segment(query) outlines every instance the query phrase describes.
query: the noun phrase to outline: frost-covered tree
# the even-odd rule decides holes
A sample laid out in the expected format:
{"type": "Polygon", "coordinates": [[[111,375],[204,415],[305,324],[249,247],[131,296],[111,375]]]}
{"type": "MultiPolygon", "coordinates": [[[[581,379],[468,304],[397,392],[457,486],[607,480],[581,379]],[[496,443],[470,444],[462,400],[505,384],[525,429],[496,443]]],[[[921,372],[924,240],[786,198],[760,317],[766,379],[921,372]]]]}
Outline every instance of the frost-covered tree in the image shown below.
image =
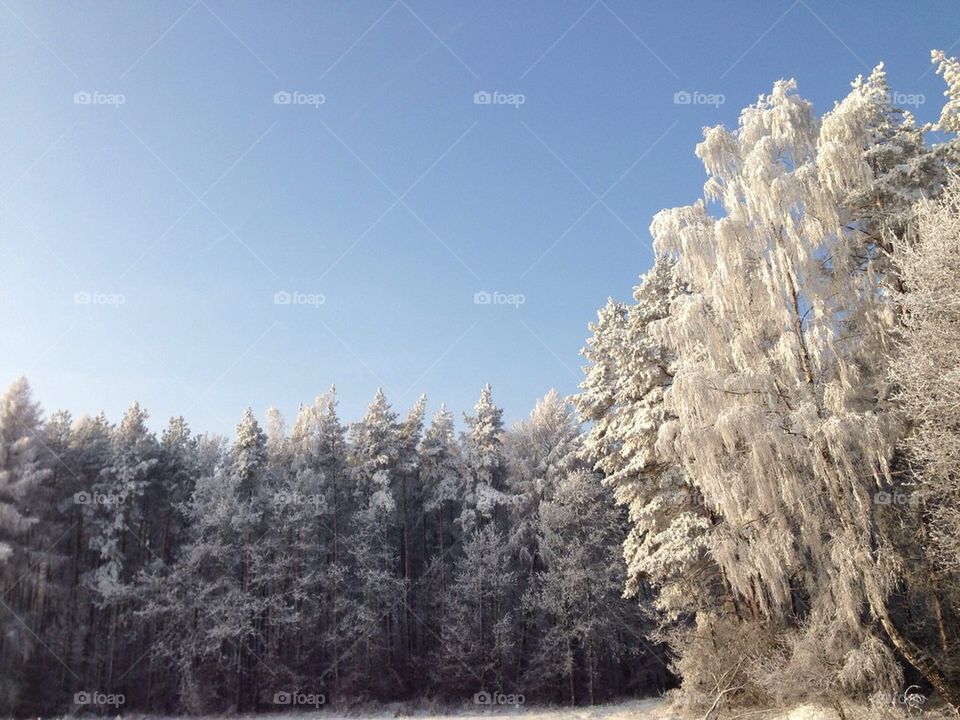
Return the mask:
{"type": "Polygon", "coordinates": [[[142,568],[132,579],[129,592],[132,614],[129,623],[138,629],[138,643],[132,648],[133,656],[121,667],[125,693],[132,704],[161,708],[169,713],[177,710],[177,677],[150,649],[157,640],[176,633],[178,619],[144,615],[142,609],[154,600],[153,594],[167,592],[161,580],[170,576],[189,536],[189,505],[197,479],[204,471],[201,464],[201,450],[204,439],[193,436],[183,417],[170,418],[160,437],[157,463],[150,473],[150,481],[144,490],[143,503],[147,518],[142,535],[142,541],[147,551],[142,568]]]}
{"type": "Polygon", "coordinates": [[[895,258],[902,276],[905,292],[900,298],[903,321],[902,339],[890,373],[899,387],[897,397],[913,422],[913,428],[904,443],[914,461],[919,495],[924,500],[930,516],[928,545],[942,568],[956,582],[960,575],[960,252],[960,180],[955,177],[941,199],[922,201],[917,208],[916,234],[896,247],[895,258]]]}
{"type": "Polygon", "coordinates": [[[25,679],[22,674],[23,665],[35,650],[36,630],[30,626],[35,624],[38,609],[32,599],[44,590],[47,567],[43,561],[43,548],[38,540],[43,537],[38,528],[39,514],[38,500],[44,483],[51,473],[48,457],[43,446],[40,407],[32,399],[29,385],[23,377],[13,383],[0,397],[0,710],[10,712],[16,705],[25,679]]]}
{"type": "MultiPolygon", "coordinates": [[[[875,633],[863,620],[866,609],[898,649],[951,702],[959,701],[937,666],[899,627],[889,605],[897,576],[898,557],[877,527],[873,494],[891,483],[891,464],[904,423],[891,406],[884,358],[895,322],[889,289],[895,286],[879,244],[870,232],[887,207],[879,194],[870,213],[852,199],[861,188],[877,184],[880,165],[888,178],[900,172],[889,156],[881,162],[876,150],[893,136],[913,136],[910,118],[894,127],[884,73],[878,68],[821,120],[795,91],[795,83],[782,81],[741,115],[738,129],[710,128],[696,151],[710,176],[704,190],[717,211],[711,215],[703,202],[658,213],[651,227],[657,251],[672,258],[686,287],[655,334],[673,355],[671,384],[663,402],[669,416],[658,431],[656,452],[675,463],[720,520],[710,531],[710,552],[736,596],[771,618],[803,617],[811,632],[827,627],[834,637],[848,638],[831,660],[852,689],[867,691],[858,675],[875,633]]],[[[900,170],[914,169],[916,154],[907,153],[900,170]]],[[[898,200],[889,202],[891,214],[900,210],[898,200]]]]}
{"type": "Polygon", "coordinates": [[[540,552],[541,504],[552,498],[559,483],[573,471],[584,464],[578,454],[580,443],[579,426],[572,408],[552,389],[546,396],[539,400],[528,418],[516,424],[505,436],[504,450],[508,465],[507,487],[510,500],[507,538],[517,575],[516,594],[518,639],[516,645],[518,672],[523,673],[531,654],[530,646],[542,631],[537,625],[540,619],[524,611],[522,599],[528,592],[537,573],[545,568],[540,552]]]}
{"type": "MultiPolygon", "coordinates": [[[[315,404],[301,407],[292,429],[287,448],[289,467],[277,486],[273,511],[280,541],[276,563],[282,569],[281,593],[287,598],[284,608],[288,636],[278,640],[285,646],[279,649],[287,664],[302,677],[318,677],[334,662],[339,645],[338,619],[343,610],[343,568],[336,556],[338,549],[338,510],[343,511],[346,476],[346,452],[343,429],[336,415],[335,393],[331,388],[330,395],[317,397],[315,404]]],[[[334,683],[338,680],[335,663],[330,676],[334,683]]]]}
{"type": "Polygon", "coordinates": [[[89,574],[88,581],[97,594],[97,601],[106,614],[105,640],[106,665],[104,683],[112,688],[119,675],[144,652],[136,638],[132,613],[135,589],[133,580],[139,572],[159,556],[152,546],[153,525],[159,525],[156,507],[151,507],[148,488],[156,484],[156,472],[160,453],[156,438],[147,427],[148,413],[135,401],[112,432],[110,462],[100,470],[89,499],[93,512],[90,540],[91,548],[99,554],[99,563],[89,574]]]}
{"type": "Polygon", "coordinates": [[[517,692],[517,688],[510,685],[512,676],[516,613],[512,599],[516,574],[511,568],[511,557],[505,538],[493,523],[487,523],[470,534],[463,544],[463,552],[456,565],[452,582],[443,606],[444,610],[442,630],[434,668],[435,680],[451,693],[464,697],[482,691],[517,692]]]}
{"type": "Polygon", "coordinates": [[[265,672],[272,672],[259,664],[269,640],[269,619],[281,617],[282,596],[273,592],[276,567],[270,549],[276,546],[267,536],[271,531],[269,512],[275,494],[268,475],[267,439],[250,410],[246,410],[227,458],[211,474],[199,477],[189,506],[190,536],[173,575],[164,581],[168,593],[154,593],[154,603],[146,613],[179,620],[178,633],[155,644],[154,651],[176,662],[182,702],[189,709],[195,711],[233,708],[238,711],[257,707],[265,672]]]}
{"type": "Polygon", "coordinates": [[[948,168],[960,159],[955,143],[947,142],[930,145],[926,143],[926,134],[939,126],[918,126],[912,114],[891,104],[891,93],[882,63],[866,78],[858,77],[852,85],[852,91],[825,120],[829,130],[820,139],[819,153],[827,158],[820,181],[839,195],[842,204],[848,211],[862,248],[861,255],[863,262],[868,258],[876,268],[887,273],[891,284],[897,286],[897,272],[890,272],[889,255],[897,238],[903,238],[911,223],[913,206],[918,200],[937,194],[946,182],[948,168]]]}
{"type": "Polygon", "coordinates": [[[438,586],[442,591],[446,586],[449,562],[448,554],[456,539],[454,520],[459,516],[459,505],[465,493],[466,471],[455,431],[453,414],[442,405],[426,431],[418,449],[419,461],[419,478],[425,515],[424,544],[423,554],[425,561],[435,557],[438,586]]]}
{"type": "Polygon", "coordinates": [[[149,497],[148,502],[160,519],[160,537],[152,541],[157,550],[158,560],[166,564],[171,564],[178,553],[186,531],[185,510],[193,491],[199,469],[200,440],[192,434],[184,417],[171,418],[160,439],[159,466],[154,487],[148,488],[149,497]]]}
{"type": "Polygon", "coordinates": [[[398,525],[397,499],[392,489],[400,455],[399,432],[396,414],[392,411],[382,391],[378,390],[362,421],[350,427],[349,461],[356,508],[352,522],[352,532],[348,542],[351,598],[348,615],[343,618],[349,638],[343,659],[350,662],[350,677],[346,679],[352,691],[383,696],[395,686],[396,679],[393,661],[398,641],[398,625],[401,616],[404,591],[399,549],[393,541],[398,525]]]}
{"type": "Polygon", "coordinates": [[[509,465],[508,488],[512,498],[509,540],[522,569],[529,572],[538,568],[537,534],[539,527],[539,506],[545,500],[551,498],[559,482],[583,463],[579,456],[580,442],[579,424],[571,408],[554,389],[538,401],[528,419],[518,423],[507,435],[505,447],[509,465]]]}
{"type": "Polygon", "coordinates": [[[421,489],[418,482],[418,446],[422,435],[426,396],[422,394],[405,419],[398,427],[397,438],[398,452],[396,468],[393,474],[393,492],[397,502],[397,525],[401,572],[403,584],[401,642],[398,652],[398,662],[403,667],[409,667],[420,634],[417,620],[416,595],[411,594],[414,574],[420,572],[421,559],[417,551],[421,543],[414,541],[416,530],[422,528],[423,520],[421,489]]]}
{"type": "Polygon", "coordinates": [[[57,546],[65,557],[62,582],[69,599],[69,612],[62,618],[63,634],[53,647],[58,648],[66,666],[59,669],[58,686],[68,693],[84,688],[81,679],[102,677],[104,628],[108,622],[98,593],[88,579],[102,561],[94,539],[100,528],[99,508],[95,501],[95,489],[103,469],[112,464],[115,436],[114,428],[101,413],[94,417],[83,417],[71,422],[67,416],[58,416],[56,425],[48,425],[47,444],[58,461],[53,464],[53,491],[57,510],[62,513],[63,521],[71,530],[57,546]]]}
{"type": "Polygon", "coordinates": [[[317,399],[310,421],[310,442],[306,457],[315,471],[321,474],[325,513],[323,520],[326,540],[324,545],[328,553],[323,572],[323,582],[325,615],[322,639],[323,651],[323,667],[316,680],[323,688],[330,682],[335,690],[340,686],[340,659],[348,637],[346,624],[343,620],[348,614],[350,598],[347,586],[347,553],[344,548],[345,540],[350,534],[350,519],[353,514],[354,495],[351,484],[352,480],[348,462],[346,431],[337,414],[336,390],[332,386],[327,393],[317,399]]]}
{"type": "Polygon", "coordinates": [[[504,431],[502,417],[503,411],[493,403],[490,384],[484,386],[479,400],[474,409],[474,415],[466,417],[467,428],[463,440],[463,450],[468,482],[459,524],[465,534],[469,534],[475,529],[492,520],[498,520],[502,523],[509,498],[506,492],[506,463],[503,447],[504,431]]]}
{"type": "Polygon", "coordinates": [[[32,496],[50,472],[45,465],[41,435],[41,417],[39,405],[32,400],[30,388],[25,378],[19,378],[0,396],[0,567],[3,571],[4,588],[16,579],[16,572],[29,566],[31,551],[21,540],[37,522],[31,507],[32,496]]]}
{"type": "Polygon", "coordinates": [[[720,593],[716,569],[706,552],[706,537],[713,520],[700,501],[699,493],[689,485],[674,461],[659,454],[656,447],[658,432],[671,416],[663,401],[672,381],[672,354],[655,332],[669,315],[672,302],[684,292],[670,260],[662,255],[634,290],[634,305],[624,305],[609,301],[591,327],[593,335],[583,353],[588,362],[580,393],[574,399],[581,417],[592,424],[585,435],[583,452],[613,491],[615,500],[629,510],[630,528],[622,549],[627,566],[626,594],[631,597],[643,595],[645,586],[656,587],[655,603],[668,623],[700,607],[712,607],[720,593]]]}
{"type": "Polygon", "coordinates": [[[518,597],[516,653],[522,685],[529,694],[574,702],[595,702],[606,690],[600,676],[622,670],[617,665],[626,655],[638,652],[639,611],[635,603],[621,597],[626,574],[620,547],[626,530],[625,515],[614,506],[613,499],[583,459],[580,425],[571,406],[553,390],[537,403],[529,418],[517,424],[508,434],[505,445],[510,462],[508,485],[512,496],[509,545],[514,567],[518,597]]]}
{"type": "Polygon", "coordinates": [[[542,567],[531,579],[524,605],[538,617],[540,627],[524,679],[524,686],[533,689],[554,686],[553,677],[563,677],[563,693],[572,705],[580,699],[579,693],[592,705],[604,689],[601,685],[604,676],[617,668],[618,662],[641,651],[639,639],[642,626],[638,607],[621,597],[625,579],[625,568],[619,545],[623,539],[625,516],[614,505],[598,476],[584,470],[574,470],[558,478],[549,498],[540,505],[537,538],[542,567]]]}

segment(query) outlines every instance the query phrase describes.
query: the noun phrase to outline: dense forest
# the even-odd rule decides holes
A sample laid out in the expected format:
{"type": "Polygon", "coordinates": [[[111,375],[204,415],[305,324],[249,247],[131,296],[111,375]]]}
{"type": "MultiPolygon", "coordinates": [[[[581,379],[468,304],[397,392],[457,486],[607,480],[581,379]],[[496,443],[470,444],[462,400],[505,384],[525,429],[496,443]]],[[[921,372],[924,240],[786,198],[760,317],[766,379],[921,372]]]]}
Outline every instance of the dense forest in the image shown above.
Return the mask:
{"type": "Polygon", "coordinates": [[[359,699],[399,699],[428,694],[466,702],[483,692],[503,703],[541,700],[591,703],[617,694],[651,692],[666,683],[664,662],[645,648],[643,619],[637,604],[620,597],[626,572],[620,550],[626,519],[582,457],[582,439],[572,410],[555,392],[544,397],[527,420],[506,432],[488,386],[458,438],[452,413],[442,408],[424,428],[425,398],[400,419],[379,392],[363,419],[347,428],[338,417],[335,390],[302,407],[288,432],[280,415],[271,410],[263,428],[248,410],[230,446],[220,437],[192,435],[181,417],[172,420],[159,439],[147,429],[147,413],[135,403],[115,426],[101,416],[76,420],[61,412],[42,422],[25,381],[16,382],[0,403],[5,530],[3,672],[4,706],[18,714],[49,714],[73,707],[75,697],[107,712],[122,699],[124,710],[251,711],[295,702],[323,704],[359,699]]]}
{"type": "Polygon", "coordinates": [[[650,228],[658,258],[627,304],[610,300],[590,327],[581,391],[568,400],[551,391],[524,421],[507,428],[487,386],[460,434],[446,408],[426,421],[424,399],[401,418],[379,392],[363,418],[347,427],[338,416],[334,390],[302,407],[288,430],[275,410],[261,424],[248,410],[232,440],[191,433],[179,417],[157,438],[136,403],[118,423],[59,412],[44,418],[21,379],[0,400],[0,709],[18,715],[50,714],[83,706],[109,713],[121,697],[126,711],[245,712],[283,705],[431,697],[454,701],[595,703],[616,696],[672,692],[712,716],[725,705],[784,706],[803,701],[873,704],[877,716],[932,698],[960,710],[960,143],[960,62],[935,51],[934,67],[947,83],[946,100],[937,122],[923,125],[895,105],[882,66],[854,81],[850,94],[821,117],[787,80],[742,112],[737,129],[707,128],[696,151],[708,175],[702,200],[657,214],[650,228]]]}

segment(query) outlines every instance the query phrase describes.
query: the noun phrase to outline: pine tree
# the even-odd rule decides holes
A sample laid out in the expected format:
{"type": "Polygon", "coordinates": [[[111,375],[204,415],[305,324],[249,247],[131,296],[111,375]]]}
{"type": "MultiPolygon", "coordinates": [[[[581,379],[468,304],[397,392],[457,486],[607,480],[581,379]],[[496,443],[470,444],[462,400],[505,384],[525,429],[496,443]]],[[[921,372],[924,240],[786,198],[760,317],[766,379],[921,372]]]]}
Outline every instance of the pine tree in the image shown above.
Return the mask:
{"type": "Polygon", "coordinates": [[[129,688],[138,688],[137,676],[124,672],[144,651],[132,616],[135,588],[134,579],[138,573],[158,557],[151,543],[151,525],[161,525],[151,506],[148,490],[155,482],[155,474],[159,460],[159,448],[155,437],[146,426],[148,413],[134,402],[114,429],[111,440],[110,461],[101,471],[93,486],[91,548],[99,554],[98,566],[89,573],[89,581],[97,596],[97,601],[105,615],[106,666],[103,681],[106,687],[120,691],[115,685],[123,673],[129,688]]]}
{"type": "Polygon", "coordinates": [[[70,611],[63,621],[62,657],[66,666],[60,668],[57,686],[70,699],[77,690],[88,690],[91,684],[100,685],[100,679],[105,676],[106,654],[104,647],[106,634],[101,630],[109,624],[108,611],[103,608],[100,595],[90,580],[102,561],[95,538],[101,526],[101,510],[96,501],[96,488],[104,468],[111,466],[114,449],[115,429],[101,413],[94,417],[82,417],[71,424],[67,418],[61,418],[48,445],[59,460],[53,466],[54,474],[53,483],[56,505],[72,530],[57,547],[62,548],[66,559],[63,582],[70,599],[70,611]]]}
{"type": "Polygon", "coordinates": [[[623,533],[625,517],[613,504],[608,491],[602,486],[598,477],[584,470],[574,470],[558,478],[550,498],[540,504],[537,540],[543,566],[533,577],[525,601],[526,607],[540,619],[540,629],[524,679],[524,688],[545,690],[558,677],[564,680],[562,689],[571,705],[579,701],[580,687],[591,706],[605,690],[601,683],[604,676],[617,671],[619,663],[638,651],[638,639],[643,630],[638,607],[621,597],[625,576],[625,569],[619,546],[623,533]]]}
{"type": "Polygon", "coordinates": [[[237,428],[236,439],[225,462],[198,479],[188,512],[190,537],[170,581],[167,595],[157,594],[147,613],[179,619],[180,634],[157,643],[154,651],[175,661],[180,679],[182,703],[192,711],[255,709],[260,699],[263,672],[258,659],[264,655],[269,639],[269,620],[282,614],[274,611],[282,598],[268,594],[275,574],[268,548],[274,545],[264,539],[271,530],[268,512],[275,494],[268,476],[266,437],[249,408],[237,428]]]}
{"type": "Polygon", "coordinates": [[[417,452],[422,433],[426,398],[422,394],[403,422],[399,425],[397,435],[397,462],[393,478],[393,492],[397,502],[398,524],[398,538],[396,543],[399,548],[403,589],[401,622],[401,644],[398,650],[398,662],[401,667],[408,668],[420,642],[420,630],[416,597],[412,592],[415,573],[419,574],[422,561],[417,552],[420,543],[415,543],[416,530],[423,525],[423,499],[418,481],[418,470],[419,460],[417,452]]]}
{"type": "Polygon", "coordinates": [[[351,603],[347,617],[343,618],[349,638],[343,657],[351,661],[351,677],[347,679],[354,692],[363,690],[374,695],[387,695],[396,684],[394,657],[399,639],[398,630],[404,591],[398,548],[392,541],[398,526],[397,501],[393,489],[399,456],[397,419],[379,388],[362,421],[351,426],[349,459],[356,506],[348,548],[350,568],[351,603]]]}
{"type": "Polygon", "coordinates": [[[505,516],[505,507],[510,503],[506,490],[506,463],[503,450],[504,431],[502,417],[503,411],[493,403],[490,385],[485,385],[474,411],[475,415],[466,417],[467,429],[463,439],[464,459],[469,483],[465,497],[459,523],[464,535],[470,535],[475,529],[497,519],[502,526],[505,516]]]}
{"type": "Polygon", "coordinates": [[[455,434],[453,415],[442,404],[440,409],[434,416],[419,446],[419,479],[423,496],[423,508],[429,519],[425,520],[424,558],[434,558],[436,563],[437,584],[442,592],[447,586],[450,548],[458,541],[454,520],[460,515],[460,503],[466,492],[466,472],[460,447],[455,434]]]}
{"type": "Polygon", "coordinates": [[[29,385],[23,377],[13,383],[0,398],[0,711],[11,712],[16,707],[25,679],[22,675],[23,664],[35,650],[36,630],[30,625],[35,625],[39,608],[35,606],[33,598],[42,592],[46,573],[42,561],[41,533],[35,531],[39,520],[37,502],[42,485],[51,473],[41,438],[41,412],[38,404],[33,402],[29,385]]]}
{"type": "Polygon", "coordinates": [[[512,501],[509,543],[517,558],[522,575],[526,576],[540,568],[537,540],[540,522],[539,507],[543,501],[551,498],[560,480],[584,463],[578,456],[580,442],[579,425],[571,409],[554,389],[538,401],[529,418],[513,427],[506,437],[506,454],[509,464],[508,486],[512,501]]]}
{"type": "Polygon", "coordinates": [[[661,255],[634,291],[634,304],[627,306],[610,301],[598,314],[598,322],[590,326],[594,334],[583,353],[589,362],[580,393],[574,399],[582,419],[592,423],[584,438],[583,453],[612,489],[617,503],[627,508],[632,524],[622,547],[627,566],[626,595],[640,597],[650,585],[656,588],[655,605],[667,625],[697,609],[690,601],[695,598],[707,608],[717,601],[717,573],[707,553],[706,537],[713,520],[674,463],[657,450],[658,434],[671,416],[663,402],[672,382],[672,354],[655,332],[669,316],[671,304],[685,292],[669,258],[661,255]]]}
{"type": "Polygon", "coordinates": [[[511,684],[512,677],[515,628],[514,606],[511,601],[516,574],[511,570],[510,553],[504,538],[493,524],[488,523],[472,533],[464,542],[462,555],[457,562],[453,580],[444,603],[443,626],[440,645],[434,665],[436,680],[451,694],[464,698],[474,693],[496,691],[510,693],[518,691],[511,684]]]}
{"type": "Polygon", "coordinates": [[[348,576],[345,543],[351,532],[350,520],[354,511],[354,496],[347,454],[346,431],[338,418],[335,388],[331,387],[327,394],[317,398],[311,418],[311,434],[313,438],[308,455],[312,458],[313,468],[321,475],[325,514],[321,525],[326,532],[322,545],[327,551],[322,573],[325,615],[321,643],[322,671],[313,673],[322,688],[331,681],[337,691],[340,685],[340,659],[349,638],[344,620],[348,613],[350,599],[347,587],[348,576]]]}
{"type": "Polygon", "coordinates": [[[580,442],[579,427],[572,408],[552,389],[545,397],[539,400],[527,420],[517,423],[505,436],[505,453],[508,463],[507,485],[511,502],[507,539],[517,576],[515,595],[510,601],[518,608],[516,653],[519,676],[525,672],[525,666],[531,656],[531,647],[543,630],[537,626],[540,619],[527,612],[523,598],[530,590],[536,574],[544,569],[540,548],[540,509],[543,502],[552,498],[561,480],[584,463],[578,456],[580,442]]]}

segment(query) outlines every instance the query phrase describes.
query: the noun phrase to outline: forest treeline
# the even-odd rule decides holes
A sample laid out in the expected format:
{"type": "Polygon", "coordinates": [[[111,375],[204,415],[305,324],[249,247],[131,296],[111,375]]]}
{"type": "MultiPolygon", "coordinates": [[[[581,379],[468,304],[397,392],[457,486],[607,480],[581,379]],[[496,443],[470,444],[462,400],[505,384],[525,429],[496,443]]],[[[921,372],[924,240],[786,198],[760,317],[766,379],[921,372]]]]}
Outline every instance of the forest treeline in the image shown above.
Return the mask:
{"type": "Polygon", "coordinates": [[[573,409],[554,392],[545,397],[525,421],[506,431],[488,386],[459,436],[451,413],[443,408],[424,426],[425,398],[400,419],[379,391],[363,419],[347,427],[339,420],[334,389],[301,409],[288,431],[277,411],[269,411],[264,429],[248,410],[229,445],[222,437],[191,434],[182,418],[173,419],[159,438],[147,428],[147,414],[136,402],[115,426],[102,415],[74,420],[64,411],[43,419],[25,380],[19,380],[0,399],[0,518],[2,558],[0,685],[3,712],[24,716],[75,712],[240,712],[374,700],[433,697],[460,702],[594,702],[624,693],[643,694],[662,688],[667,676],[663,661],[644,647],[643,620],[637,604],[621,597],[625,571],[620,549],[627,519],[582,457],[582,439],[573,409]]]}

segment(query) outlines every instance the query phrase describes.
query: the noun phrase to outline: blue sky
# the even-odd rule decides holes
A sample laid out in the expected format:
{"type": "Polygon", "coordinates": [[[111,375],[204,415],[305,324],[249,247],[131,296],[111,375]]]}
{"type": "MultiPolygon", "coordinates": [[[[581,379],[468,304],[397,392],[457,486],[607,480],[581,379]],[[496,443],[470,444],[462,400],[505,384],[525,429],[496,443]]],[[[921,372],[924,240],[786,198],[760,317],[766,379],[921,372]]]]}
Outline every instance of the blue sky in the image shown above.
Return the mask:
{"type": "Polygon", "coordinates": [[[960,7],[954,2],[832,3],[819,0],[641,3],[618,0],[452,2],[431,0],[332,2],[28,2],[0,1],[0,326],[0,384],[26,373],[45,409],[68,408],[76,415],[104,410],[114,420],[137,398],[160,428],[172,414],[184,414],[195,429],[230,433],[247,404],[260,416],[273,404],[291,420],[297,406],[336,383],[344,419],[356,420],[380,385],[401,413],[423,392],[459,412],[470,409],[487,381],[510,421],[521,418],[550,387],[575,392],[588,324],[609,295],[623,300],[651,261],[648,226],[655,211],[697,199],[705,176],[692,151],[704,125],[735,125],[739,110],[782,77],[794,77],[821,113],[845,94],[853,77],[884,60],[894,90],[926,100],[916,108],[920,120],[935,119],[944,86],[928,65],[930,48],[960,50],[960,7]],[[723,103],[675,104],[675,93],[684,92],[723,95],[723,103]],[[475,92],[500,92],[490,104],[475,104],[475,92]],[[500,293],[488,304],[474,302],[477,292],[500,293]]]}

